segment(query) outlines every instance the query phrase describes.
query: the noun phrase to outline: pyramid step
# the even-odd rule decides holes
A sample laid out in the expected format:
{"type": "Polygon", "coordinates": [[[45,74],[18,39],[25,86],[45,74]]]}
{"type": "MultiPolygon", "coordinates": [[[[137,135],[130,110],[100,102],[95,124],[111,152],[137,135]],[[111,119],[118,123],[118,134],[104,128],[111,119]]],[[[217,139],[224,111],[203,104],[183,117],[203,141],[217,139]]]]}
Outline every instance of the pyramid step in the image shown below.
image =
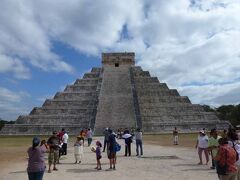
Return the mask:
{"type": "Polygon", "coordinates": [[[94,106],[96,102],[94,101],[90,101],[86,100],[82,101],[74,100],[75,101],[71,100],[62,100],[48,99],[44,102],[43,106],[45,107],[46,106],[51,106],[55,107],[62,106],[73,106],[86,107],[84,108],[89,107],[94,107],[94,106]]]}
{"type": "Polygon", "coordinates": [[[159,83],[159,81],[157,77],[140,77],[142,76],[136,77],[135,75],[134,80],[134,81],[136,85],[144,83],[159,83]]]}
{"type": "Polygon", "coordinates": [[[91,115],[93,111],[93,109],[78,109],[60,108],[51,109],[47,108],[40,108],[34,107],[30,114],[31,115],[39,115],[43,114],[44,115],[48,114],[51,115],[56,114],[60,115],[69,114],[78,115],[82,116],[91,115]]]}
{"type": "Polygon", "coordinates": [[[156,99],[149,99],[143,98],[145,99],[139,98],[138,102],[140,103],[138,104],[157,104],[165,102],[165,103],[169,102],[167,103],[177,102],[190,103],[190,101],[188,97],[184,96],[160,96],[158,97],[154,98],[156,99]]]}
{"type": "Polygon", "coordinates": [[[64,99],[65,95],[67,98],[69,95],[70,99],[72,97],[85,97],[90,99],[92,98],[96,98],[98,94],[99,93],[95,91],[93,92],[86,91],[84,92],[69,92],[65,91],[67,92],[61,92],[55,93],[57,94],[53,97],[56,98],[54,97],[58,98],[59,96],[59,98],[63,97],[64,99]]]}
{"type": "Polygon", "coordinates": [[[100,74],[99,72],[92,72],[90,73],[86,73],[84,74],[83,79],[96,78],[97,78],[101,75],[100,74]]]}
{"type": "Polygon", "coordinates": [[[167,90],[163,89],[159,90],[158,88],[158,90],[154,90],[142,89],[143,90],[139,90],[138,89],[137,94],[139,98],[145,97],[146,98],[151,98],[152,95],[152,98],[160,96],[172,95],[173,96],[179,96],[179,94],[177,90],[173,89],[167,90]]]}
{"type": "Polygon", "coordinates": [[[80,85],[89,84],[96,84],[100,81],[102,80],[99,78],[89,78],[87,79],[77,79],[74,84],[82,84],[80,85]]]}
{"type": "Polygon", "coordinates": [[[207,118],[203,115],[181,115],[183,116],[175,115],[165,115],[161,116],[163,115],[159,116],[142,116],[142,122],[156,123],[163,122],[189,122],[193,121],[197,122],[201,121],[203,122],[207,122],[211,119],[205,119],[207,118]]]}
{"type": "Polygon", "coordinates": [[[92,68],[91,72],[100,73],[102,72],[102,68],[101,68],[96,67],[92,68]]]}
{"type": "Polygon", "coordinates": [[[85,94],[81,93],[74,93],[71,92],[67,93],[57,93],[54,97],[55,100],[70,100],[68,101],[73,100],[87,100],[89,101],[94,100],[96,99],[96,95],[92,96],[91,95],[85,96],[85,94]]]}
{"type": "Polygon", "coordinates": [[[151,77],[149,71],[144,71],[140,70],[142,71],[133,71],[134,78],[135,77],[140,77],[138,76],[143,77],[151,77]]]}
{"type": "Polygon", "coordinates": [[[97,87],[97,83],[96,85],[81,85],[75,84],[77,85],[67,85],[64,91],[66,92],[66,91],[70,92],[74,91],[77,92],[75,91],[79,92],[77,91],[86,92],[92,92],[96,91],[97,87]]]}
{"type": "Polygon", "coordinates": [[[151,113],[155,114],[166,113],[170,114],[173,113],[179,113],[183,112],[190,113],[194,112],[195,113],[203,113],[203,109],[198,107],[190,106],[180,106],[170,107],[160,106],[156,107],[155,106],[151,107],[141,107],[141,109],[140,109],[142,114],[148,113],[147,114],[151,113]]]}
{"type": "Polygon", "coordinates": [[[91,118],[94,118],[90,116],[68,115],[29,115],[27,116],[19,116],[19,117],[16,122],[18,124],[63,124],[67,122],[70,124],[74,123],[83,124],[88,124],[91,118]]]}
{"type": "Polygon", "coordinates": [[[146,89],[151,90],[160,90],[164,89],[165,90],[169,90],[169,89],[166,83],[149,83],[145,84],[140,84],[136,85],[136,89],[141,91],[148,90],[146,89]]]}

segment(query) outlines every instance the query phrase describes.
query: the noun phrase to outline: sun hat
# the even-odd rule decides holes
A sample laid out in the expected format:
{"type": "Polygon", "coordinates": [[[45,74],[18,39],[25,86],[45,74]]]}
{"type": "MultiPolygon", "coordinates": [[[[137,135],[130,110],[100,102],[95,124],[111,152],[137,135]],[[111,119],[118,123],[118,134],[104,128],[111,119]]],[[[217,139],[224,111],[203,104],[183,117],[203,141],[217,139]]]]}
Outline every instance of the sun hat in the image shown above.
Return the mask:
{"type": "Polygon", "coordinates": [[[205,131],[203,130],[198,131],[203,134],[205,134],[205,131]]]}

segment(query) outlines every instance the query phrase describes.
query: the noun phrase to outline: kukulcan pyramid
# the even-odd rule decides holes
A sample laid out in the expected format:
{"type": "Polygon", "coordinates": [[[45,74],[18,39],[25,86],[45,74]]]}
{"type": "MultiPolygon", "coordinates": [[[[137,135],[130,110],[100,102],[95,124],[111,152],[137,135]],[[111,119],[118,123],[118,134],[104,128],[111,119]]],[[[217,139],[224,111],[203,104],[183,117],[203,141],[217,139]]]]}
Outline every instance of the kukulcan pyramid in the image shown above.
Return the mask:
{"type": "Polygon", "coordinates": [[[205,112],[203,108],[199,105],[191,103],[188,97],[184,96],[180,96],[176,89],[169,89],[166,83],[160,83],[157,77],[152,77],[148,71],[143,71],[141,67],[135,65],[135,53],[102,53],[102,67],[98,68],[92,68],[91,72],[85,74],[81,79],[77,79],[73,85],[67,85],[63,92],[57,92],[52,99],[48,99],[43,103],[42,107],[34,107],[28,116],[19,116],[14,125],[5,125],[0,134],[50,134],[54,130],[59,130],[64,127],[70,134],[78,134],[81,129],[90,127],[94,130],[95,134],[101,134],[104,128],[110,127],[116,131],[118,128],[141,128],[146,133],[155,133],[172,132],[175,126],[183,132],[190,132],[197,131],[202,128],[216,128],[221,129],[229,127],[229,123],[225,121],[220,121],[214,113],[210,112],[205,112]]]}

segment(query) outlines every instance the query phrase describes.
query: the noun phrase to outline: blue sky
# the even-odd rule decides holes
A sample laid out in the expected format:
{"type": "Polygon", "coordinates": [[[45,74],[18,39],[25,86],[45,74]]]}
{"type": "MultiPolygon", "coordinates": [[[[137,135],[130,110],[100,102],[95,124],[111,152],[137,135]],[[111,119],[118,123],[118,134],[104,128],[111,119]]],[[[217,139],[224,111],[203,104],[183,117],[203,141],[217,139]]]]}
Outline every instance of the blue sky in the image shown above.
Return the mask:
{"type": "Polygon", "coordinates": [[[71,84],[92,68],[101,66],[101,52],[109,52],[130,51],[136,53],[136,64],[149,71],[153,76],[157,76],[161,82],[166,82],[170,88],[177,88],[181,95],[188,96],[193,103],[207,104],[214,106],[219,106],[223,104],[240,104],[240,4],[239,0],[182,0],[178,1],[172,0],[167,1],[163,0],[134,0],[130,1],[124,0],[115,1],[107,0],[103,1],[71,0],[44,0],[40,1],[22,0],[1,0],[0,25],[0,117],[9,120],[15,120],[19,114],[28,114],[34,106],[41,106],[46,98],[51,98],[57,91],[62,91],[67,84],[71,84]]]}

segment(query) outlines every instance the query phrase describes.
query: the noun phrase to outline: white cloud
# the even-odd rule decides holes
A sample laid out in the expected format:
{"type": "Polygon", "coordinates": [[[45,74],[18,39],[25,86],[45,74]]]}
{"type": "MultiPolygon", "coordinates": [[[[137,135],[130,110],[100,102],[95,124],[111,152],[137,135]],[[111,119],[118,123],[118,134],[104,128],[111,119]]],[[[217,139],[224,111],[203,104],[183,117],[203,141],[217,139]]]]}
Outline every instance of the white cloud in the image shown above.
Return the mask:
{"type": "Polygon", "coordinates": [[[5,61],[1,58],[5,57],[12,64],[17,64],[19,68],[15,69],[12,65],[7,71],[14,71],[16,75],[20,78],[29,78],[29,69],[30,68],[25,67],[30,64],[39,68],[46,71],[61,71],[72,72],[73,68],[65,62],[56,54],[51,51],[51,40],[48,36],[44,28],[39,24],[38,19],[33,9],[31,1],[26,0],[24,1],[12,1],[2,0],[1,3],[0,20],[1,24],[0,29],[0,61],[5,61]],[[23,75],[23,70],[25,74],[27,71],[27,75],[23,75]]]}
{"type": "Polygon", "coordinates": [[[28,102],[28,100],[30,96],[27,92],[15,92],[10,90],[3,87],[0,87],[0,118],[8,120],[14,120],[21,114],[28,114],[31,109],[32,104],[28,102]]]}

